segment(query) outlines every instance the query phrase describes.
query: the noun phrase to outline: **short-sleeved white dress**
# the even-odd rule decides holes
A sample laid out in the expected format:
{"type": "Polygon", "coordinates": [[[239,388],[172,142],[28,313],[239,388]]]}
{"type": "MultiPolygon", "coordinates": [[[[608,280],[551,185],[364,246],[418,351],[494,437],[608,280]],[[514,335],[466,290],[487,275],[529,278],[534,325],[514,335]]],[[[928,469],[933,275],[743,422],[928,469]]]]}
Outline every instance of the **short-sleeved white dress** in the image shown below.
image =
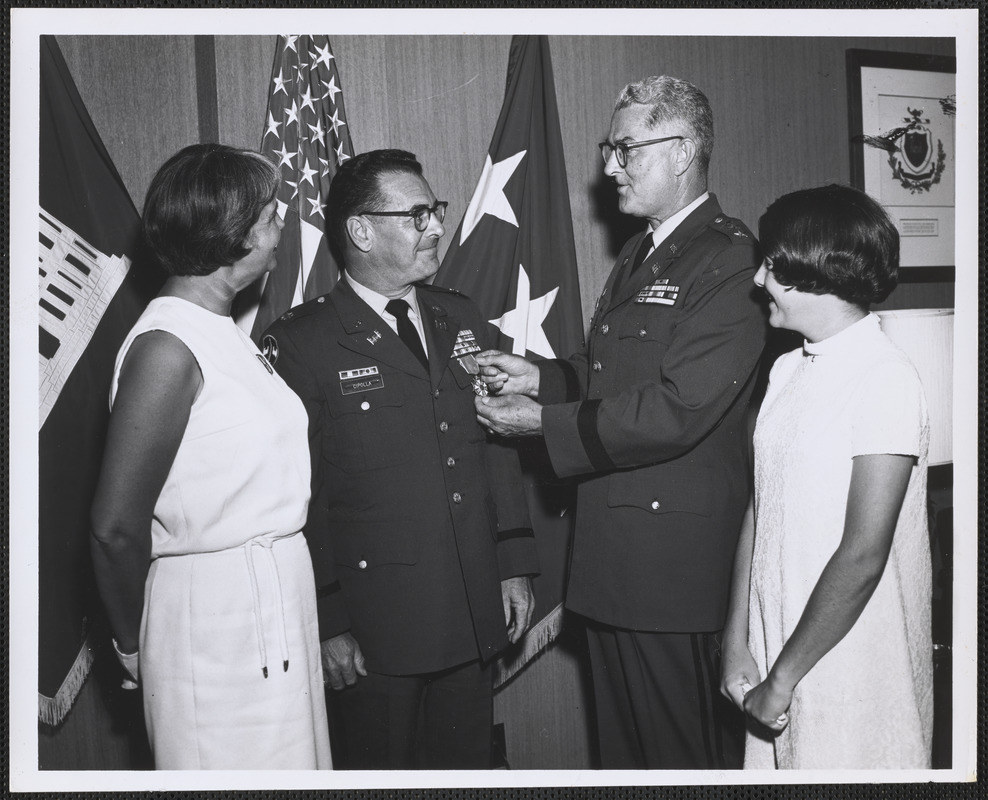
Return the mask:
{"type": "Polygon", "coordinates": [[[842,537],[853,457],[868,454],[902,454],[916,457],[885,571],[871,599],[850,632],[816,664],[796,687],[786,729],[774,741],[747,734],[745,769],[886,769],[929,768],[931,755],[932,712],[931,570],[926,501],[926,485],[929,427],[925,397],[915,368],[881,331],[877,316],[870,314],[834,336],[782,356],[774,365],[755,429],[755,538],[749,602],[749,647],[764,678],[793,631],[822,572],[842,537]]]}
{"type": "Polygon", "coordinates": [[[124,357],[137,336],[152,330],[167,331],[181,340],[195,356],[203,377],[202,390],[192,407],[187,429],[156,505],[152,525],[152,562],[146,583],[139,658],[147,728],[157,769],[324,769],[332,768],[320,657],[312,565],[302,531],[311,489],[306,413],[302,404],[231,319],[174,296],[153,299],[123,344],[117,358],[111,394],[112,406],[124,357]]]}

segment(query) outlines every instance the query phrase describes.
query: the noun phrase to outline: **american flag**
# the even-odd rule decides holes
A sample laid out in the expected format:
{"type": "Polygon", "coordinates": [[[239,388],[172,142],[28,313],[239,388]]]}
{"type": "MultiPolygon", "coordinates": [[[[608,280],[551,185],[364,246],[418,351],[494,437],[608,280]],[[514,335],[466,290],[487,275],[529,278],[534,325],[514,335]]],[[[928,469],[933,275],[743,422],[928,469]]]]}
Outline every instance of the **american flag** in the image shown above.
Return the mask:
{"type": "Polygon", "coordinates": [[[271,323],[291,307],[330,291],[338,279],[340,270],[330,252],[326,238],[324,204],[331,181],[338,167],[354,154],[346,121],[340,78],[328,36],[279,35],[271,79],[261,151],[279,165],[283,178],[278,198],[279,213],[286,222],[277,253],[278,267],[240,295],[237,306],[237,322],[256,342],[271,323]]]}

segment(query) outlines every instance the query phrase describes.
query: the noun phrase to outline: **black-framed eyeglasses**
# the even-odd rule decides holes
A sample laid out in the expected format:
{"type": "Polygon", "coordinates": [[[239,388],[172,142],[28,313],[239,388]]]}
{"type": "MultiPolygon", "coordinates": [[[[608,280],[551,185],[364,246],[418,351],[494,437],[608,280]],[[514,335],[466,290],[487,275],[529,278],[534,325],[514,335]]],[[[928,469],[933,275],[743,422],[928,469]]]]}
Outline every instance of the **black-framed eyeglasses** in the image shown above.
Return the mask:
{"type": "Polygon", "coordinates": [[[409,217],[413,219],[416,230],[420,232],[424,231],[428,228],[431,216],[434,214],[439,222],[443,222],[448,205],[448,201],[438,201],[431,207],[424,205],[418,205],[407,211],[363,211],[363,215],[395,217],[409,217]]]}
{"type": "Polygon", "coordinates": [[[650,140],[621,142],[614,144],[607,141],[599,143],[599,147],[605,164],[609,161],[612,152],[615,156],[619,167],[624,168],[627,166],[628,154],[630,150],[645,146],[677,139],[684,139],[684,136],[669,136],[650,140]]]}

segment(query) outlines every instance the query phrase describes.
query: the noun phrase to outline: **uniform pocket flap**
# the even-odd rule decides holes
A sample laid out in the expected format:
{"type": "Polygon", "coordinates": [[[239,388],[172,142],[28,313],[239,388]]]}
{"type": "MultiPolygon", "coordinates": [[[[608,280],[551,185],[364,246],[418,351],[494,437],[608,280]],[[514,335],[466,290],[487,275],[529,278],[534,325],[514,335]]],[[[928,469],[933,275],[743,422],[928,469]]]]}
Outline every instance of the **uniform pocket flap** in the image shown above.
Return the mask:
{"type": "Polygon", "coordinates": [[[398,564],[411,565],[418,562],[418,538],[405,526],[396,526],[391,523],[341,522],[329,521],[329,534],[332,538],[334,557],[337,565],[351,568],[355,570],[367,570],[386,564],[398,564]]]}
{"type": "Polygon", "coordinates": [[[613,507],[634,507],[655,515],[677,512],[707,516],[711,515],[714,487],[709,472],[692,469],[681,472],[664,471],[660,473],[644,470],[613,474],[609,479],[608,494],[608,506],[613,507]]]}
{"type": "Polygon", "coordinates": [[[631,339],[644,342],[667,342],[669,335],[668,324],[663,324],[659,321],[645,318],[624,320],[620,323],[617,333],[619,340],[631,339]]]}

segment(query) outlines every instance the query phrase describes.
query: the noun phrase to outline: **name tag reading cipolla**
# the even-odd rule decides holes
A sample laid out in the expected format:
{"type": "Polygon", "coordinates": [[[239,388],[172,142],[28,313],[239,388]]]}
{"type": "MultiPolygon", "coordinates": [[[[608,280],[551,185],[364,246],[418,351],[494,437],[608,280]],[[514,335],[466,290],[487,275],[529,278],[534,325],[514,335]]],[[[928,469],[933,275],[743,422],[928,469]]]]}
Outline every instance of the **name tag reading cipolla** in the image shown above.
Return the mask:
{"type": "Polygon", "coordinates": [[[378,366],[347,370],[338,372],[342,394],[346,395],[383,388],[384,384],[383,377],[379,373],[378,366]]]}

